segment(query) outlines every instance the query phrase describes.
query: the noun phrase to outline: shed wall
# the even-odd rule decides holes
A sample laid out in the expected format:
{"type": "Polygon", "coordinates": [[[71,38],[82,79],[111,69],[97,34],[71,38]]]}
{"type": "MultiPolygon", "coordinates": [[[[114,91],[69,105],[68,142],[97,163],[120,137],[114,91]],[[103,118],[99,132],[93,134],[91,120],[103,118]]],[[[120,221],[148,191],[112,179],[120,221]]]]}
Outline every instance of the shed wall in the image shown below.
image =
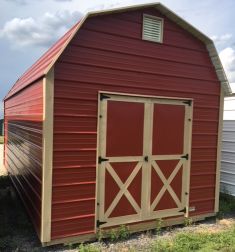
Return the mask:
{"type": "Polygon", "coordinates": [[[223,123],[223,137],[222,148],[221,169],[221,191],[232,195],[235,196],[235,120],[225,120],[223,123]]]}
{"type": "Polygon", "coordinates": [[[88,19],[66,49],[55,66],[54,122],[53,182],[52,203],[52,239],[94,232],[95,228],[96,166],[97,118],[98,90],[135,94],[189,98],[194,98],[194,103],[190,200],[190,206],[194,206],[196,210],[192,215],[214,213],[215,196],[216,159],[219,111],[220,85],[206,48],[203,43],[198,40],[154,9],[148,9],[94,17],[88,19]],[[142,19],[143,13],[164,17],[164,31],[163,44],[154,43],[142,40],[142,19]]]}
{"type": "Polygon", "coordinates": [[[41,216],[41,206],[42,160],[42,131],[43,109],[43,92],[42,79],[16,94],[9,99],[5,100],[5,144],[5,154],[4,152],[5,160],[5,165],[10,175],[10,177],[24,204],[30,216],[38,234],[40,234],[41,216]]]}

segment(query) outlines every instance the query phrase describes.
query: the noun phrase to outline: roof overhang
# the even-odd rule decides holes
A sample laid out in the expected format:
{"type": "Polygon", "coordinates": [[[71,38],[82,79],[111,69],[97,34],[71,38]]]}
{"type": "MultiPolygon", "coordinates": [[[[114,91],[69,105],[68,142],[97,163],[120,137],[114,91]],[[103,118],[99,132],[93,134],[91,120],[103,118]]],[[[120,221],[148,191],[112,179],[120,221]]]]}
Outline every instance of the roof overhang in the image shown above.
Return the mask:
{"type": "MultiPolygon", "coordinates": [[[[76,34],[88,17],[91,17],[100,15],[104,15],[128,11],[144,8],[154,7],[168,18],[190,33],[205,44],[216,72],[218,78],[224,91],[225,96],[232,96],[232,91],[227,78],[215,46],[213,40],[208,37],[175,13],[160,3],[148,3],[150,4],[133,5],[133,6],[117,8],[99,11],[88,12],[76,26],[70,36],[64,44],[60,51],[58,53],[53,59],[49,65],[44,71],[44,75],[48,74],[56,62],[67,46],[76,34]]],[[[8,96],[4,98],[9,98],[8,96]]]]}
{"type": "Polygon", "coordinates": [[[211,39],[196,28],[190,24],[167,7],[160,3],[151,3],[149,4],[134,5],[127,7],[115,8],[106,10],[89,12],[86,14],[78,25],[71,37],[65,46],[46,71],[45,74],[47,73],[57,60],[60,55],[77,32],[88,17],[103,15],[114,13],[122,12],[139,9],[143,8],[154,7],[168,18],[190,33],[197,38],[203,42],[206,46],[210,56],[212,62],[215,68],[217,76],[223,88],[225,97],[232,95],[232,91],[227,78],[222,64],[215,46],[213,40],[211,39]]]}

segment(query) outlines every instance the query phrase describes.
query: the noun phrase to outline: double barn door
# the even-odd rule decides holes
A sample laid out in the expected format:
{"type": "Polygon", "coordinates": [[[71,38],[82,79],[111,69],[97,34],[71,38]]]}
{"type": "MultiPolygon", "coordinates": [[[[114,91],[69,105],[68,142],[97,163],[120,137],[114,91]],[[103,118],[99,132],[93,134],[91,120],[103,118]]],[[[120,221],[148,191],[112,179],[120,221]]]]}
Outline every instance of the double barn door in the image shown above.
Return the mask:
{"type": "Polygon", "coordinates": [[[110,226],[173,216],[188,215],[189,181],[189,161],[191,145],[191,120],[192,106],[191,101],[182,99],[150,98],[108,94],[100,94],[99,121],[99,146],[98,153],[99,157],[98,174],[98,196],[97,200],[98,210],[98,214],[97,218],[102,227],[110,226]]]}

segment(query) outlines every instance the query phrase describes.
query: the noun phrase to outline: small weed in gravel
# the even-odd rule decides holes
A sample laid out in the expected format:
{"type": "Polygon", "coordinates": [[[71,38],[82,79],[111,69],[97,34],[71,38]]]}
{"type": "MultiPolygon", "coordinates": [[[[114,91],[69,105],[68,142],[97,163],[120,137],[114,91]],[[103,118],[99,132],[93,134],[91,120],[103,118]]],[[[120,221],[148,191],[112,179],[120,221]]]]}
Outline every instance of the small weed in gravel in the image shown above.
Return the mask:
{"type": "Polygon", "coordinates": [[[193,225],[193,219],[188,217],[184,219],[184,225],[187,227],[189,227],[193,225]]]}
{"type": "Polygon", "coordinates": [[[101,242],[103,240],[104,236],[104,231],[101,229],[100,228],[97,232],[97,235],[96,236],[98,241],[101,242]]]}
{"type": "Polygon", "coordinates": [[[118,233],[119,231],[119,239],[124,240],[128,239],[130,235],[130,233],[128,227],[125,225],[121,225],[119,228],[118,233]]]}
{"type": "Polygon", "coordinates": [[[163,220],[160,218],[158,219],[156,219],[156,234],[159,235],[160,235],[162,228],[163,224],[163,220]]]}
{"type": "Polygon", "coordinates": [[[105,233],[105,236],[109,238],[112,242],[120,240],[125,240],[129,238],[130,234],[128,227],[125,225],[121,225],[120,227],[116,229],[112,229],[107,233],[105,233]]]}
{"type": "Polygon", "coordinates": [[[117,241],[119,237],[117,231],[115,229],[111,229],[109,233],[108,232],[108,236],[112,242],[115,241],[117,241]]]}

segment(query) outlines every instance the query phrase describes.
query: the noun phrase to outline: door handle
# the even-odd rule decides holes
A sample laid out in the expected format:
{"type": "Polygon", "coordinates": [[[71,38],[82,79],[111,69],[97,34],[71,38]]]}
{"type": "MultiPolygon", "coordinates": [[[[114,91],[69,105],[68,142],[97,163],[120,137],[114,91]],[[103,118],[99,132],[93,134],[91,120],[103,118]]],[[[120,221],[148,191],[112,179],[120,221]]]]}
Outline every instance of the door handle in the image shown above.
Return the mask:
{"type": "Polygon", "coordinates": [[[148,156],[145,156],[144,159],[145,162],[148,162],[149,160],[148,156]]]}

